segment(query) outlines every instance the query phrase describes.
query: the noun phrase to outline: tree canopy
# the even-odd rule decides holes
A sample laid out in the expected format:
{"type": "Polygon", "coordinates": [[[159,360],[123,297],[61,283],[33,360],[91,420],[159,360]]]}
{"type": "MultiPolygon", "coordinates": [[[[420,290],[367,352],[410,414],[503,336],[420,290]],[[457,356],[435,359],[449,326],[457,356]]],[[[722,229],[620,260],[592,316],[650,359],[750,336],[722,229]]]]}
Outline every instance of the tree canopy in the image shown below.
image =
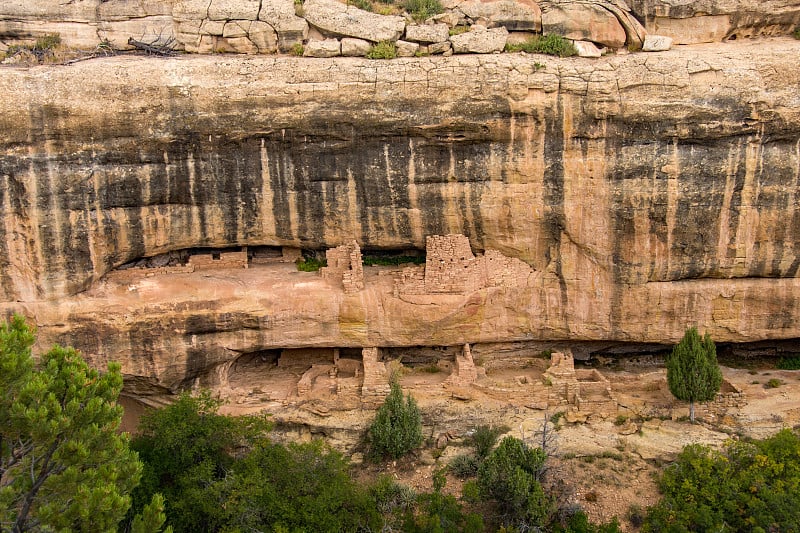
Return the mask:
{"type": "Polygon", "coordinates": [[[694,444],[684,448],[675,463],[666,468],[659,482],[659,486],[664,498],[649,510],[643,531],[676,533],[710,531],[730,532],[741,531],[761,532],[778,531],[791,533],[800,531],[800,437],[790,430],[786,429],[772,437],[761,441],[733,441],[722,451],[716,451],[706,446],[694,444]]]}
{"type": "Polygon", "coordinates": [[[119,364],[110,363],[104,375],[90,368],[74,349],[55,346],[42,355],[37,369],[30,354],[35,336],[22,317],[14,316],[10,322],[0,325],[0,469],[0,529],[14,531],[49,530],[113,531],[131,503],[129,494],[139,481],[141,464],[129,448],[127,435],[118,432],[123,410],[116,402],[122,386],[122,378],[119,364]]]}
{"type": "Polygon", "coordinates": [[[315,531],[326,532],[355,531],[363,527],[377,527],[379,519],[374,503],[349,475],[348,465],[342,455],[319,442],[284,445],[272,442],[266,435],[272,424],[263,416],[230,417],[218,414],[220,403],[206,392],[196,397],[184,392],[173,405],[145,414],[140,423],[140,434],[131,442],[145,463],[142,484],[135,490],[132,514],[159,492],[165,495],[167,521],[179,532],[222,531],[315,531]]]}
{"type": "Polygon", "coordinates": [[[701,338],[696,328],[692,327],[686,331],[683,338],[673,349],[666,362],[668,386],[673,395],[679,400],[690,402],[690,418],[694,422],[694,403],[712,400],[720,388],[722,381],[721,371],[717,362],[715,344],[707,333],[701,338]]]}
{"type": "Polygon", "coordinates": [[[541,482],[541,477],[547,454],[540,448],[533,448],[519,439],[507,435],[480,466],[478,473],[478,484],[481,496],[487,499],[495,501],[501,514],[503,522],[520,527],[542,527],[550,522],[555,503],[544,492],[541,482]]]}

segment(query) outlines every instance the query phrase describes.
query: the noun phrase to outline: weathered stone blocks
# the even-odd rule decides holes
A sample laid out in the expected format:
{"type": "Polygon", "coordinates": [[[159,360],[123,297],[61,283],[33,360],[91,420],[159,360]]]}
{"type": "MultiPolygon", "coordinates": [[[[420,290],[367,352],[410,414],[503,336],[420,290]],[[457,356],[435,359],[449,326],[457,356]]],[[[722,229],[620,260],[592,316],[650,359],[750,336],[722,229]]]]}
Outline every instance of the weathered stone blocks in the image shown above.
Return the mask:
{"type": "Polygon", "coordinates": [[[488,29],[481,27],[473,26],[472,30],[468,32],[451,36],[450,39],[454,53],[491,53],[500,52],[504,49],[508,35],[508,30],[503,27],[488,29]]]}
{"type": "Polygon", "coordinates": [[[333,35],[360,38],[373,42],[386,41],[395,41],[400,38],[405,28],[405,18],[398,16],[389,16],[372,13],[332,0],[307,0],[303,5],[303,17],[311,24],[320,29],[333,35]]]}

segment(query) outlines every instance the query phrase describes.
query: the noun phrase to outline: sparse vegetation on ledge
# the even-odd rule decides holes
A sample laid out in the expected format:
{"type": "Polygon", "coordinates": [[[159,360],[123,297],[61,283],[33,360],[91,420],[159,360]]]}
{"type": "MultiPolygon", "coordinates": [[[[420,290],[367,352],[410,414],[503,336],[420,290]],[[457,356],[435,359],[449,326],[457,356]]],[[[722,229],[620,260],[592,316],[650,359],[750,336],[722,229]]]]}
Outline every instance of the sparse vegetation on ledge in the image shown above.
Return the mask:
{"type": "Polygon", "coordinates": [[[517,44],[507,44],[505,48],[506,52],[514,52],[523,51],[527,53],[538,53],[562,57],[569,57],[574,56],[578,53],[577,50],[571,41],[557,34],[550,34],[541,36],[534,36],[525,42],[517,44]]]}
{"type": "Polygon", "coordinates": [[[370,59],[393,59],[397,56],[396,46],[393,42],[387,41],[383,41],[372,46],[366,57],[370,59]]]}
{"type": "Polygon", "coordinates": [[[416,21],[423,21],[435,15],[442,13],[445,10],[439,0],[405,0],[403,4],[404,7],[416,21]]]}
{"type": "Polygon", "coordinates": [[[326,261],[323,259],[318,259],[314,257],[304,257],[303,260],[299,260],[296,262],[297,270],[305,272],[314,272],[319,271],[319,269],[327,265],[326,261]]]}
{"type": "Polygon", "coordinates": [[[800,370],[800,356],[796,356],[792,357],[781,358],[777,365],[777,368],[783,370],[800,370]]]}
{"type": "Polygon", "coordinates": [[[399,256],[363,256],[362,262],[366,266],[371,266],[375,265],[384,266],[397,266],[410,263],[417,264],[424,264],[427,259],[423,256],[410,256],[403,255],[399,256]]]}

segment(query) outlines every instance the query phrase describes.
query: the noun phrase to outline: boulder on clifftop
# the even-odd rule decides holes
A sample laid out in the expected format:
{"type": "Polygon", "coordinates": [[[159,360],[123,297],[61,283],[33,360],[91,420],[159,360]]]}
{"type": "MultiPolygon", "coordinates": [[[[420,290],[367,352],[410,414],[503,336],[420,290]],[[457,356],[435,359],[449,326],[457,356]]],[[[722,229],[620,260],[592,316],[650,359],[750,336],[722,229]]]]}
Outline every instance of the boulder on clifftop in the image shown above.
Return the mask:
{"type": "Polygon", "coordinates": [[[388,41],[395,41],[399,39],[405,29],[405,18],[398,16],[389,16],[372,13],[332,0],[306,0],[303,6],[303,15],[307,22],[324,32],[333,35],[359,38],[373,42],[388,41]]]}
{"type": "Polygon", "coordinates": [[[532,0],[469,0],[458,5],[458,9],[473,20],[484,19],[512,31],[541,31],[542,25],[542,13],[537,3],[532,0]]]}
{"type": "Polygon", "coordinates": [[[544,34],[557,34],[572,40],[595,42],[613,48],[620,48],[624,46],[626,41],[626,33],[616,16],[605,8],[595,4],[580,2],[542,2],[542,29],[544,34]]]}
{"type": "Polygon", "coordinates": [[[542,30],[544,34],[553,33],[558,34],[570,39],[589,41],[613,48],[620,48],[626,45],[636,49],[641,48],[646,34],[645,29],[632,14],[626,4],[618,0],[542,0],[540,4],[542,11],[542,30]]]}
{"type": "Polygon", "coordinates": [[[508,31],[503,27],[488,29],[480,26],[474,25],[471,31],[462,34],[451,36],[450,39],[455,53],[487,53],[500,52],[504,49],[508,36],[508,31]]]}
{"type": "Polygon", "coordinates": [[[422,43],[433,43],[447,41],[449,36],[449,28],[447,24],[441,23],[436,24],[410,25],[406,27],[405,39],[408,41],[422,43]]]}

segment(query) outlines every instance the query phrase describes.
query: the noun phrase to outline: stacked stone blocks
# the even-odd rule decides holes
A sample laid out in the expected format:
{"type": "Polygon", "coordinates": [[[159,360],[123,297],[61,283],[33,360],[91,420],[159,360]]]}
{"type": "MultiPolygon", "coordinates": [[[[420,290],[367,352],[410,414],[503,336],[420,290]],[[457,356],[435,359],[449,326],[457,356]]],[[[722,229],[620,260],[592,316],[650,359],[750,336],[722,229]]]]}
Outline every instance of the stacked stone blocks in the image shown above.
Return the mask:
{"type": "Polygon", "coordinates": [[[330,280],[341,281],[344,289],[345,293],[349,294],[364,290],[364,281],[363,260],[359,245],[355,240],[348,244],[326,250],[326,258],[327,266],[320,269],[321,276],[325,279],[330,280]]]}
{"type": "Polygon", "coordinates": [[[525,283],[533,271],[530,266],[520,260],[507,257],[497,250],[487,250],[483,256],[476,257],[472,252],[469,241],[466,236],[459,234],[452,234],[443,236],[437,235],[426,237],[426,262],[424,270],[420,267],[411,267],[404,269],[396,281],[395,294],[466,294],[489,287],[511,288],[525,283]]]}

